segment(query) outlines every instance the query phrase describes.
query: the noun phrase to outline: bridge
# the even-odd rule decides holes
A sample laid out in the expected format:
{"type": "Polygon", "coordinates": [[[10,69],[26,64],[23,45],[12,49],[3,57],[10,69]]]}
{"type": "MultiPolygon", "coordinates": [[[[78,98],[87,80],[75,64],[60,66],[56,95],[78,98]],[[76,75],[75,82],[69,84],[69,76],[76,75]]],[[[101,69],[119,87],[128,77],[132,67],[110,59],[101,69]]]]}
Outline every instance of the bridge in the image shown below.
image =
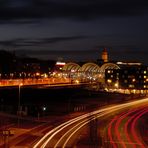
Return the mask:
{"type": "Polygon", "coordinates": [[[17,79],[1,79],[0,82],[0,87],[4,87],[19,86],[29,86],[44,85],[52,85],[65,84],[69,84],[71,82],[70,79],[66,78],[56,78],[52,77],[50,78],[37,78],[39,79],[33,78],[17,79]]]}

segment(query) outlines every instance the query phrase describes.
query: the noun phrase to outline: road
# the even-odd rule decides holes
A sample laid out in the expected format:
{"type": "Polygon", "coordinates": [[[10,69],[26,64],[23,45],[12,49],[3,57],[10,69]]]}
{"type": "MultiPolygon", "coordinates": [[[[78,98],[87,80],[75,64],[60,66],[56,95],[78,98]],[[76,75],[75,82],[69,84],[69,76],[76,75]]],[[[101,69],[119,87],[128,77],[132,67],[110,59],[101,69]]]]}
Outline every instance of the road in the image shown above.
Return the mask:
{"type": "Polygon", "coordinates": [[[62,123],[46,133],[33,147],[34,148],[38,148],[38,147],[42,148],[49,147],[47,148],[66,147],[75,147],[73,146],[81,147],[79,146],[84,147],[97,146],[97,145],[105,147],[112,147],[116,148],[121,147],[146,147],[146,145],[143,141],[141,136],[138,133],[138,122],[143,115],[148,113],[148,98],[144,99],[130,102],[118,105],[114,105],[93,111],[77,117],[62,123]],[[98,134],[99,128],[106,129],[101,133],[103,134],[98,134]],[[102,123],[101,122],[105,123],[99,126],[98,123],[102,123]],[[101,141],[97,141],[99,136],[101,141]],[[85,139],[85,143],[83,140],[85,139]]]}
{"type": "Polygon", "coordinates": [[[107,129],[108,133],[108,139],[113,146],[114,147],[123,147],[125,148],[130,147],[141,147],[145,148],[147,146],[142,142],[141,138],[142,139],[138,133],[138,130],[140,130],[140,128],[141,127],[137,128],[138,124],[138,120],[140,120],[140,119],[143,115],[148,113],[148,107],[147,105],[145,106],[144,104],[144,106],[131,109],[128,110],[128,112],[123,112],[114,117],[110,122],[107,129]]]}
{"type": "MultiPolygon", "coordinates": [[[[48,147],[46,148],[71,147],[91,147],[116,148],[125,147],[129,148],[134,147],[139,147],[143,148],[147,147],[148,143],[147,139],[148,135],[147,128],[147,120],[144,119],[148,114],[148,98],[143,99],[122,104],[115,105],[103,107],[100,109],[81,115],[76,113],[75,115],[70,117],[68,116],[62,116],[57,118],[52,121],[46,121],[46,123],[39,124],[39,125],[31,129],[24,129],[18,128],[18,132],[15,136],[9,137],[7,144],[11,147],[22,147],[27,148],[31,147],[36,148],[41,148],[48,147]]],[[[0,145],[0,148],[5,146],[4,145],[0,145]]]]}

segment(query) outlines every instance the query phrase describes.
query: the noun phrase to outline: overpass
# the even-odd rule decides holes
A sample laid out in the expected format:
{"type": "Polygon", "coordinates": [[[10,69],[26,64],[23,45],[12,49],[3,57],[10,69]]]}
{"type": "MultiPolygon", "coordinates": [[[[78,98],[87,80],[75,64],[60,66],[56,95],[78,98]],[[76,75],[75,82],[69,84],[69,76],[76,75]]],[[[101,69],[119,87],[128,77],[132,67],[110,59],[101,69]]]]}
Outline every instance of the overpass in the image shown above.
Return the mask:
{"type": "Polygon", "coordinates": [[[44,85],[52,85],[65,84],[69,84],[71,81],[67,78],[56,78],[53,77],[49,78],[38,78],[40,79],[32,78],[16,79],[1,79],[0,82],[0,87],[10,87],[15,86],[13,87],[18,86],[37,86],[41,85],[39,86],[44,85]]]}

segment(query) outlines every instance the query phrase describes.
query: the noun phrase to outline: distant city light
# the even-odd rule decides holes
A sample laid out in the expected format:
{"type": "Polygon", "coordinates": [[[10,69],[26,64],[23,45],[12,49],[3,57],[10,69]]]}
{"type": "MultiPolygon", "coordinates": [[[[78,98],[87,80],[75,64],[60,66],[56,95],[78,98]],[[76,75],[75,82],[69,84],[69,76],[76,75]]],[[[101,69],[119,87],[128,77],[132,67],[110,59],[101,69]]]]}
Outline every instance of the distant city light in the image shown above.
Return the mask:
{"type": "Polygon", "coordinates": [[[119,84],[117,83],[115,83],[115,87],[118,88],[119,84]]]}
{"type": "Polygon", "coordinates": [[[75,83],[79,84],[79,80],[76,80],[75,83]]]}
{"type": "Polygon", "coordinates": [[[42,111],[46,111],[47,107],[44,106],[42,109],[44,110],[42,111]]]}
{"type": "Polygon", "coordinates": [[[38,72],[37,71],[36,76],[40,76],[40,73],[38,72]]]}
{"type": "Polygon", "coordinates": [[[117,62],[118,65],[129,65],[133,66],[134,65],[138,65],[139,66],[143,64],[141,63],[131,63],[121,62],[117,62]]]}
{"type": "Polygon", "coordinates": [[[111,71],[109,70],[106,72],[111,73],[111,71]]]}
{"type": "Polygon", "coordinates": [[[107,82],[110,83],[113,81],[110,79],[108,79],[107,82]]]}
{"type": "Polygon", "coordinates": [[[19,86],[23,86],[23,83],[20,83],[19,86]]]}
{"type": "Polygon", "coordinates": [[[135,82],[136,80],[137,79],[132,79],[132,82],[135,82]]]}
{"type": "Polygon", "coordinates": [[[58,61],[57,60],[56,65],[63,66],[67,63],[64,62],[60,62],[58,61]]]}
{"type": "Polygon", "coordinates": [[[135,88],[133,91],[134,95],[136,92],[135,88]]]}

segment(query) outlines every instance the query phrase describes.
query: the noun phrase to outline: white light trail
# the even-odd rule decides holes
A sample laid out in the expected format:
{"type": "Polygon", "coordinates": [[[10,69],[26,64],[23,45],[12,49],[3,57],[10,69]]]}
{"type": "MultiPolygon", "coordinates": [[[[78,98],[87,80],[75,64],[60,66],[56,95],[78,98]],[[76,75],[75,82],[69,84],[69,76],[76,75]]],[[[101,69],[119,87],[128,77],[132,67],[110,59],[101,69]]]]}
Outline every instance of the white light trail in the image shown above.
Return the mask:
{"type": "MultiPolygon", "coordinates": [[[[36,148],[43,143],[41,147],[41,148],[45,148],[48,143],[50,142],[53,137],[67,127],[73,124],[74,123],[75,123],[86,118],[91,117],[100,113],[101,113],[103,114],[98,117],[100,117],[104,115],[103,112],[105,112],[105,114],[112,112],[116,110],[118,110],[131,106],[137,105],[143,103],[148,103],[148,98],[143,99],[139,100],[126,103],[118,105],[115,105],[111,107],[105,107],[105,108],[94,111],[80,116],[70,120],[56,127],[47,133],[46,134],[46,135],[41,138],[33,147],[34,148],[36,148]]],[[[81,125],[78,129],[79,129],[85,125],[85,123],[81,125]]],[[[90,121],[88,121],[86,121],[88,122],[90,121]]]]}

